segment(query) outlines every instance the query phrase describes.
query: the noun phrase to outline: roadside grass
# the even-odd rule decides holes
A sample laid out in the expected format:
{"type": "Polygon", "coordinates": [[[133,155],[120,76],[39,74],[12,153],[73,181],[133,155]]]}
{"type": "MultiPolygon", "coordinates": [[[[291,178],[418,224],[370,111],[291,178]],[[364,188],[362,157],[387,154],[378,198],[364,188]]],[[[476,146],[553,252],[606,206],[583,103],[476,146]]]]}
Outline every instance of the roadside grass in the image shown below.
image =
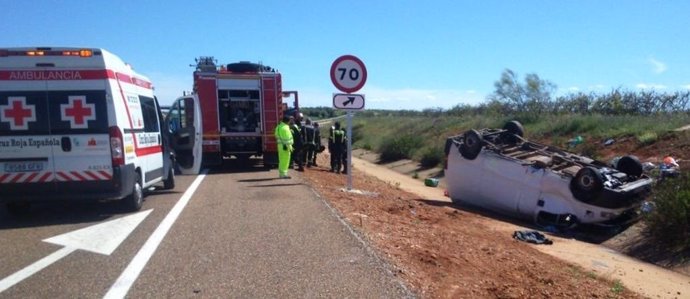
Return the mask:
{"type": "Polygon", "coordinates": [[[584,154],[597,158],[596,145],[610,138],[633,137],[642,146],[652,144],[675,129],[690,124],[690,116],[685,113],[646,116],[620,115],[545,115],[539,118],[525,116],[483,115],[475,115],[460,117],[442,116],[401,116],[393,114],[381,114],[374,116],[365,115],[356,117],[353,132],[354,147],[372,149],[387,156],[384,161],[409,158],[421,162],[423,167],[432,167],[441,163],[444,157],[443,146],[447,137],[461,134],[469,129],[482,128],[500,128],[509,120],[518,120],[523,124],[526,136],[531,139],[544,141],[552,145],[565,147],[570,139],[580,136],[586,141],[574,149],[584,154]]]}

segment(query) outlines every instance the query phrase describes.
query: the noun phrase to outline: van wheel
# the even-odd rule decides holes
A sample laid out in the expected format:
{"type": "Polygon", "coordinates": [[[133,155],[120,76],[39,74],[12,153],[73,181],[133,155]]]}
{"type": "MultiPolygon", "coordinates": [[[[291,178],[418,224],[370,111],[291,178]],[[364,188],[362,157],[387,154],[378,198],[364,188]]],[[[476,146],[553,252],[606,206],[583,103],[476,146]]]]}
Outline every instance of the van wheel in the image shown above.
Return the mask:
{"type": "Polygon", "coordinates": [[[638,177],[642,175],[643,169],[642,165],[639,160],[636,156],[628,155],[630,156],[624,156],[619,159],[616,164],[616,169],[624,173],[629,176],[638,177]]]}
{"type": "Polygon", "coordinates": [[[138,211],[142,208],[144,194],[143,193],[143,189],[141,183],[141,175],[137,173],[133,188],[132,193],[124,199],[124,204],[127,209],[131,211],[138,211]]]}
{"type": "Polygon", "coordinates": [[[25,216],[29,214],[31,208],[31,204],[27,202],[11,202],[6,204],[6,208],[8,212],[12,215],[17,216],[25,216]]]}
{"type": "Polygon", "coordinates": [[[589,166],[581,168],[571,182],[571,186],[570,187],[574,197],[583,202],[588,202],[594,199],[603,189],[603,183],[604,179],[600,171],[593,167],[589,166]]]}
{"type": "Polygon", "coordinates": [[[469,160],[475,159],[481,151],[483,139],[481,135],[478,131],[474,130],[469,130],[463,134],[464,139],[460,146],[460,152],[463,157],[469,160]]]}
{"type": "Polygon", "coordinates": [[[513,143],[517,143],[520,139],[515,136],[523,137],[524,135],[524,129],[520,122],[514,120],[509,122],[507,122],[502,129],[506,131],[501,134],[501,135],[506,142],[513,143]]]}
{"type": "Polygon", "coordinates": [[[164,185],[163,189],[166,190],[174,189],[175,187],[175,172],[172,165],[171,166],[169,169],[167,178],[164,181],[164,185]]]}

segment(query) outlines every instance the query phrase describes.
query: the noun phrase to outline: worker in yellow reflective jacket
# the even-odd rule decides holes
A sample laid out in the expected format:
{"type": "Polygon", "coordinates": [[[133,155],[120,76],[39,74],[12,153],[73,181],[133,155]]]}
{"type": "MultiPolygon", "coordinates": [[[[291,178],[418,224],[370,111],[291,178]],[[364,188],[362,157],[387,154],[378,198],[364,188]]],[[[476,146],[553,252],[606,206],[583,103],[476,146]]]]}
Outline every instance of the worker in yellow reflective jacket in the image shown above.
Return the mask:
{"type": "Polygon", "coordinates": [[[294,121],[294,118],[290,116],[284,116],[281,122],[277,126],[275,130],[275,137],[277,142],[279,163],[278,164],[279,174],[279,178],[283,179],[287,179],[291,178],[288,174],[288,168],[292,151],[293,151],[293,144],[294,142],[292,133],[290,129],[294,121]]]}

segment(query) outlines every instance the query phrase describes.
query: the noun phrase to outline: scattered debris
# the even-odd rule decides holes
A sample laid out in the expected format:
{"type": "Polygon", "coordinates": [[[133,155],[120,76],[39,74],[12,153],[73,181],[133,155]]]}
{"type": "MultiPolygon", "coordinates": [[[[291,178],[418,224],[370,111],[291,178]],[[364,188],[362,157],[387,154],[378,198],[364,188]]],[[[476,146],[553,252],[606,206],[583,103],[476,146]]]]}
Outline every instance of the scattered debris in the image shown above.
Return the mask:
{"type": "Polygon", "coordinates": [[[432,187],[437,187],[439,183],[439,180],[435,178],[426,178],[425,181],[425,186],[432,187]]]}
{"type": "Polygon", "coordinates": [[[644,172],[648,172],[656,168],[656,165],[654,163],[650,162],[646,162],[642,164],[644,172]]]}
{"type": "Polygon", "coordinates": [[[615,139],[611,138],[610,138],[606,140],[605,140],[603,144],[606,146],[609,146],[615,143],[615,139]]]}
{"type": "Polygon", "coordinates": [[[537,231],[515,231],[513,234],[513,238],[522,241],[535,244],[544,244],[549,245],[553,244],[553,241],[552,241],[542,234],[537,231]]]}
{"type": "Polygon", "coordinates": [[[575,147],[575,146],[580,144],[584,142],[584,138],[583,137],[578,135],[578,136],[575,137],[569,140],[568,141],[568,147],[575,147]]]}

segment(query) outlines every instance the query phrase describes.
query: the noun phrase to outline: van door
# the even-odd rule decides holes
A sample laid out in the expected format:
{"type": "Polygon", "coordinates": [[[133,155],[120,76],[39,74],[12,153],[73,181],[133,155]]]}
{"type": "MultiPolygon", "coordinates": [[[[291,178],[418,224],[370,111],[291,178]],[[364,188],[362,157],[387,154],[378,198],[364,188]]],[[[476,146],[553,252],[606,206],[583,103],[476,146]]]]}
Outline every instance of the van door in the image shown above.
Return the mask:
{"type": "Polygon", "coordinates": [[[95,80],[88,84],[89,89],[68,89],[58,82],[47,81],[47,98],[49,110],[51,139],[41,140],[39,142],[50,142],[54,157],[55,177],[57,191],[62,193],[72,191],[76,187],[83,193],[97,193],[112,180],[113,174],[109,141],[108,118],[105,85],[104,81],[95,80]]]}
{"type": "Polygon", "coordinates": [[[166,118],[166,121],[171,139],[171,146],[175,153],[177,165],[182,174],[198,174],[201,166],[202,155],[201,138],[202,122],[199,102],[197,97],[191,96],[179,98],[173,104],[166,118]]]}
{"type": "Polygon", "coordinates": [[[143,128],[136,132],[137,151],[137,155],[143,162],[146,168],[144,171],[144,186],[148,186],[153,183],[161,180],[164,175],[164,164],[162,148],[163,141],[160,131],[159,118],[158,120],[159,112],[158,107],[154,98],[138,95],[138,101],[140,105],[141,117],[143,128]]]}

